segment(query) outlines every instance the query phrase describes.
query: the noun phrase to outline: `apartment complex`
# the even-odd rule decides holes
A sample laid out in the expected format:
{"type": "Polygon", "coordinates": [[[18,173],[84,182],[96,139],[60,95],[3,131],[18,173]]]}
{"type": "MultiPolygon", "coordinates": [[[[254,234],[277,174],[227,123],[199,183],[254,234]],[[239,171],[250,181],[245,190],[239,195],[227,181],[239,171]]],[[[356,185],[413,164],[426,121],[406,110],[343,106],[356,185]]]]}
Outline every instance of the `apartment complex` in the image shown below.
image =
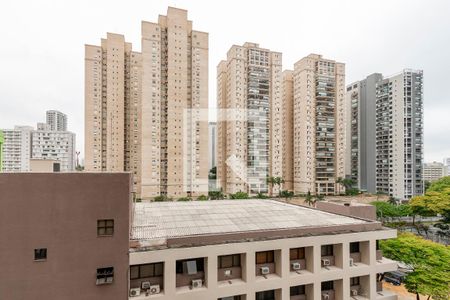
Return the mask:
{"type": "Polygon", "coordinates": [[[449,172],[446,176],[450,175],[450,158],[444,158],[443,161],[444,165],[447,166],[448,172],[449,172]]]}
{"type": "Polygon", "coordinates": [[[377,107],[376,102],[376,85],[383,79],[382,75],[378,73],[370,74],[366,79],[348,85],[346,89],[345,107],[346,141],[345,175],[353,180],[358,189],[372,193],[376,193],[376,169],[376,111],[377,107]]]}
{"type": "Polygon", "coordinates": [[[377,191],[382,192],[401,200],[408,199],[414,196],[423,194],[422,164],[423,160],[423,71],[405,70],[403,72],[385,79],[378,83],[376,89],[376,151],[377,155],[376,162],[377,175],[376,179],[377,191]]]}
{"type": "Polygon", "coordinates": [[[293,103],[294,99],[293,90],[294,92],[293,81],[293,70],[285,70],[282,74],[282,129],[282,177],[285,181],[283,186],[285,190],[294,191],[293,172],[293,167],[294,163],[293,159],[294,123],[293,103]]]}
{"type": "Polygon", "coordinates": [[[86,129],[86,169],[94,171],[133,171],[134,190],[141,198],[149,198],[161,195],[173,197],[191,196],[208,193],[208,123],[207,119],[208,67],[208,33],[193,30],[191,21],[187,19],[187,11],[169,7],[166,16],[159,16],[158,23],[142,22],[142,53],[131,52],[131,44],[126,43],[122,35],[110,34],[103,40],[101,46],[86,45],[85,73],[86,129]]]}
{"type": "Polygon", "coordinates": [[[145,202],[132,204],[132,185],[130,173],[83,173],[30,173],[0,174],[0,211],[8,211],[0,220],[0,261],[4,272],[0,273],[0,298],[13,300],[43,298],[50,300],[65,299],[157,299],[210,300],[238,299],[243,300],[307,300],[330,299],[344,300],[354,296],[359,299],[394,300],[398,297],[382,288],[379,274],[397,269],[397,263],[382,257],[377,241],[396,237],[396,230],[383,228],[375,219],[375,207],[365,205],[321,203],[318,209],[293,205],[271,200],[231,200],[184,202],[145,202]]]}
{"type": "Polygon", "coordinates": [[[140,123],[141,92],[140,88],[141,78],[141,54],[132,51],[132,45],[125,42],[123,35],[108,33],[107,38],[101,40],[101,46],[85,45],[85,170],[90,171],[132,171],[134,176],[134,188],[135,192],[139,187],[141,145],[140,136],[141,132],[140,123]]]}
{"type": "Polygon", "coordinates": [[[31,149],[31,132],[33,131],[33,127],[29,126],[15,126],[14,129],[3,129],[4,142],[3,145],[3,152],[2,159],[3,157],[2,168],[2,172],[17,172],[28,171],[30,167],[31,149]]]}
{"type": "Polygon", "coordinates": [[[293,177],[293,190],[297,193],[337,194],[344,190],[336,182],[338,177],[344,177],[345,141],[344,105],[345,73],[345,65],[332,60],[324,59],[321,55],[311,54],[295,63],[293,74],[293,100],[292,135],[293,143],[292,147],[293,177]]]}
{"type": "Polygon", "coordinates": [[[436,181],[440,179],[445,176],[448,176],[448,166],[447,166],[442,163],[437,162],[433,162],[431,163],[424,163],[423,168],[423,180],[426,181],[433,182],[431,181],[436,181]]]}
{"type": "Polygon", "coordinates": [[[0,299],[18,300],[22,299],[113,300],[121,300],[128,299],[128,279],[131,191],[130,174],[120,173],[28,173],[0,174],[0,211],[2,215],[0,219],[0,264],[2,268],[0,275],[0,299]]]}
{"type": "Polygon", "coordinates": [[[217,161],[217,169],[218,183],[225,193],[234,193],[240,191],[248,192],[252,194],[261,193],[279,193],[275,188],[268,186],[267,177],[282,177],[282,126],[281,96],[282,54],[265,49],[254,43],[246,43],[242,46],[233,45],[227,54],[227,60],[220,62],[217,68],[217,97],[219,111],[217,129],[218,138],[217,147],[218,154],[217,161]]]}
{"type": "MultiPolygon", "coordinates": [[[[378,240],[396,237],[396,230],[383,228],[379,222],[361,217],[338,215],[324,211],[268,200],[221,200],[185,203],[171,202],[136,203],[133,223],[130,256],[130,299],[142,299],[157,294],[158,299],[209,300],[307,300],[330,299],[334,300],[359,299],[397,299],[396,295],[388,291],[383,291],[379,280],[380,274],[397,269],[397,263],[383,257],[378,247],[378,240]],[[173,217],[181,221],[174,226],[173,217]],[[155,220],[154,215],[160,216],[155,220]]],[[[342,212],[350,208],[343,205],[325,204],[325,209],[342,212]]],[[[355,207],[354,211],[366,216],[365,207],[355,207]]],[[[375,210],[371,206],[367,215],[374,216],[375,210]]]]}
{"type": "Polygon", "coordinates": [[[50,130],[55,131],[67,131],[67,115],[59,111],[55,110],[50,110],[46,112],[46,124],[50,125],[50,130]]]}
{"type": "Polygon", "coordinates": [[[209,142],[208,140],[209,146],[208,145],[209,152],[209,169],[211,169],[217,165],[217,123],[215,122],[209,122],[209,142]]]}

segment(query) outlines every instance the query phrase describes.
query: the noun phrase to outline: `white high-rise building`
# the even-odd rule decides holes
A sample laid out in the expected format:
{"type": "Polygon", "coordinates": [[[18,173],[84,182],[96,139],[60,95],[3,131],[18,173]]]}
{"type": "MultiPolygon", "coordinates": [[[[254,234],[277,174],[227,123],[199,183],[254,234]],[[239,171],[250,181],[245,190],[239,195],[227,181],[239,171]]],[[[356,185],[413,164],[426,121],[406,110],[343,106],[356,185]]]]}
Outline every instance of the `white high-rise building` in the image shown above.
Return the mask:
{"type": "Polygon", "coordinates": [[[217,123],[215,122],[209,122],[209,142],[208,140],[209,146],[209,169],[211,169],[216,166],[217,154],[217,123]]]}
{"type": "Polygon", "coordinates": [[[29,171],[30,167],[31,145],[31,133],[33,128],[29,126],[15,126],[15,129],[3,129],[4,140],[3,151],[3,172],[16,172],[29,171]]]}
{"type": "Polygon", "coordinates": [[[67,115],[59,111],[55,110],[50,110],[46,112],[46,123],[50,125],[50,130],[57,131],[67,131],[67,115]]]}
{"type": "Polygon", "coordinates": [[[409,199],[414,196],[423,194],[422,164],[423,160],[423,72],[419,70],[411,70],[407,69],[398,74],[382,80],[376,84],[376,167],[377,171],[376,180],[376,187],[378,192],[382,192],[401,200],[409,199]]]}

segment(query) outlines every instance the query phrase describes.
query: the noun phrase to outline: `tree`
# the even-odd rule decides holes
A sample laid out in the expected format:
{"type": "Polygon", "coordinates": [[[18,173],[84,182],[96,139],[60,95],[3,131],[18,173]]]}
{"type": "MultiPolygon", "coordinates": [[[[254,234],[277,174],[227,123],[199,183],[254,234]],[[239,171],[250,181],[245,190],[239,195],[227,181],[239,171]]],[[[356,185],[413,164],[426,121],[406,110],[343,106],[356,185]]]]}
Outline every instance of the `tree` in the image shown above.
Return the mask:
{"type": "Polygon", "coordinates": [[[425,295],[431,297],[435,300],[441,300],[448,299],[450,292],[450,248],[440,244],[429,241],[410,233],[402,233],[395,239],[386,240],[381,242],[381,248],[385,256],[391,259],[405,263],[413,272],[408,273],[405,279],[405,286],[409,292],[416,294],[416,299],[420,299],[419,294],[425,295]]]}
{"type": "Polygon", "coordinates": [[[233,194],[230,194],[230,198],[233,199],[247,199],[249,198],[248,193],[240,191],[233,194]]]}
{"type": "Polygon", "coordinates": [[[387,202],[390,204],[395,205],[398,203],[396,199],[392,196],[390,196],[387,202]]]}
{"type": "Polygon", "coordinates": [[[305,197],[304,203],[305,202],[307,204],[309,205],[307,206],[313,206],[315,202],[314,199],[315,198],[311,195],[310,191],[308,191],[305,197]]]}
{"type": "Polygon", "coordinates": [[[315,194],[314,199],[314,204],[315,206],[317,202],[325,200],[324,199],[324,195],[322,194],[315,194]]]}
{"type": "Polygon", "coordinates": [[[432,190],[433,184],[425,195],[421,196],[417,196],[412,198],[409,203],[414,214],[425,216],[432,216],[440,214],[444,217],[444,222],[450,221],[450,188],[444,188],[441,192],[432,190]]]}
{"type": "Polygon", "coordinates": [[[257,199],[266,199],[269,197],[264,193],[260,192],[254,197],[257,199]]]}
{"type": "Polygon", "coordinates": [[[182,197],[177,200],[178,201],[192,201],[192,198],[188,197],[182,197]]]}
{"type": "Polygon", "coordinates": [[[402,204],[400,205],[395,205],[387,202],[381,201],[375,201],[370,203],[370,204],[375,206],[376,208],[377,217],[381,219],[382,220],[382,222],[385,217],[404,217],[408,216],[412,214],[412,211],[409,205],[402,204]]]}
{"type": "Polygon", "coordinates": [[[214,167],[210,169],[208,177],[210,179],[216,179],[217,175],[217,167],[214,167]]]}
{"type": "Polygon", "coordinates": [[[432,191],[437,192],[444,192],[445,189],[450,188],[450,176],[446,176],[432,183],[431,184],[427,191],[432,192],[432,191]]]}
{"type": "Polygon", "coordinates": [[[267,177],[267,183],[273,187],[271,188],[273,188],[278,185],[279,189],[280,190],[281,190],[281,186],[284,182],[284,179],[280,177],[267,177]]]}
{"type": "Polygon", "coordinates": [[[225,199],[225,195],[223,194],[222,190],[218,191],[209,191],[208,195],[211,200],[221,200],[225,199]]]}
{"type": "Polygon", "coordinates": [[[165,195],[159,195],[161,196],[156,196],[154,199],[155,202],[162,202],[167,201],[171,201],[173,200],[165,195]]]}
{"type": "Polygon", "coordinates": [[[346,192],[346,195],[352,195],[360,193],[358,189],[353,189],[355,182],[354,180],[350,178],[346,178],[338,177],[336,181],[336,183],[337,183],[344,187],[346,192]]]}

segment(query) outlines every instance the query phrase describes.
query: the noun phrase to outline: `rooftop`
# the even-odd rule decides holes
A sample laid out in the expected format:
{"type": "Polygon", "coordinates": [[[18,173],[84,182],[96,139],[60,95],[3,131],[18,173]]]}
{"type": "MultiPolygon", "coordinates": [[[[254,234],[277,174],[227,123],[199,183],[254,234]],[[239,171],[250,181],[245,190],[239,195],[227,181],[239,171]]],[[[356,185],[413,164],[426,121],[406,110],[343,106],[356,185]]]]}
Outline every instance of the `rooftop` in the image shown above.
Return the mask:
{"type": "Polygon", "coordinates": [[[304,229],[310,231],[314,228],[320,228],[335,232],[341,230],[361,231],[370,229],[364,228],[358,229],[352,227],[364,225],[377,225],[375,229],[382,226],[377,222],[339,215],[322,211],[316,209],[270,200],[255,200],[227,200],[180,202],[159,202],[139,203],[135,204],[134,216],[131,239],[140,243],[137,248],[163,246],[170,247],[170,241],[181,240],[187,244],[203,243],[212,243],[212,236],[222,236],[219,240],[223,243],[228,241],[255,238],[255,233],[264,233],[264,238],[270,238],[270,236],[288,236],[304,234],[304,229]]]}

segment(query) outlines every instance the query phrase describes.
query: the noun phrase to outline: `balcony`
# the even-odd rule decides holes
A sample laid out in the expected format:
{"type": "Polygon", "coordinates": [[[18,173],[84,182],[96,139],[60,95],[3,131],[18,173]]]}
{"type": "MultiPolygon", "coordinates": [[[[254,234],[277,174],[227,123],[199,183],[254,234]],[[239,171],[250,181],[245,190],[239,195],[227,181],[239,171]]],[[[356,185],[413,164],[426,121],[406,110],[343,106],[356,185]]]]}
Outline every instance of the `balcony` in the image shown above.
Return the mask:
{"type": "Polygon", "coordinates": [[[219,286],[224,285],[228,286],[228,285],[241,282],[241,283],[245,282],[243,280],[242,274],[245,273],[245,266],[243,267],[241,262],[244,261],[245,263],[245,254],[234,254],[232,255],[218,256],[218,276],[219,286]]]}
{"type": "Polygon", "coordinates": [[[278,277],[281,272],[279,267],[279,263],[281,256],[280,250],[275,251],[271,250],[269,251],[257,252],[255,256],[255,274],[258,280],[262,278],[267,279],[273,277],[278,277]]]}
{"type": "Polygon", "coordinates": [[[314,291],[313,286],[313,284],[309,284],[305,285],[301,285],[295,286],[290,287],[290,300],[309,300],[313,298],[314,291]]]}
{"type": "Polygon", "coordinates": [[[176,285],[177,293],[181,292],[185,292],[193,290],[205,289],[206,282],[205,281],[205,272],[204,268],[206,260],[206,258],[192,258],[194,259],[180,260],[176,260],[176,285]]]}
{"type": "Polygon", "coordinates": [[[311,274],[312,272],[313,251],[313,247],[303,247],[299,248],[294,248],[290,249],[290,260],[289,262],[290,266],[290,270],[291,276],[296,276],[306,274],[311,274]]]}
{"type": "Polygon", "coordinates": [[[331,245],[322,245],[321,248],[321,265],[322,271],[337,270],[342,268],[342,244],[337,244],[331,245]]]}
{"type": "Polygon", "coordinates": [[[371,276],[367,275],[366,276],[352,277],[350,279],[350,294],[349,296],[354,299],[367,300],[371,299],[370,298],[370,277],[371,276]]]}
{"type": "Polygon", "coordinates": [[[350,243],[349,254],[350,256],[349,261],[350,267],[357,267],[363,265],[370,265],[370,260],[369,255],[370,251],[369,246],[369,241],[365,241],[363,242],[354,242],[350,243]]]}

